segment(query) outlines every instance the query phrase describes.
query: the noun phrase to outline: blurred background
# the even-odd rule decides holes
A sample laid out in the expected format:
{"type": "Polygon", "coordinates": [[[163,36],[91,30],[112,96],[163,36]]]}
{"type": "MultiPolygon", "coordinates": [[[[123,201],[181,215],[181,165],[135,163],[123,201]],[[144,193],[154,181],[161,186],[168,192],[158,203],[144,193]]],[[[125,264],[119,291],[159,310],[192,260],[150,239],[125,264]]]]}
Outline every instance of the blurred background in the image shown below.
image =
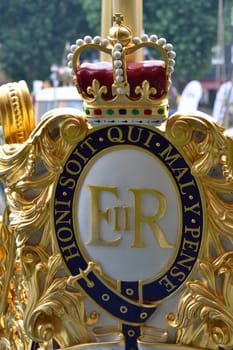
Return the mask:
{"type": "MultiPolygon", "coordinates": [[[[75,43],[77,38],[82,38],[88,34],[93,36],[101,34],[101,0],[55,0],[51,1],[43,0],[9,0],[0,2],[0,85],[8,82],[26,80],[33,97],[40,88],[43,88],[72,85],[70,71],[66,66],[66,57],[71,44],[75,43]]],[[[156,34],[160,37],[164,37],[174,45],[174,49],[177,53],[175,71],[172,78],[173,85],[170,91],[171,111],[175,112],[184,87],[191,81],[200,81],[202,92],[199,108],[207,113],[211,113],[217,91],[222,83],[231,78],[233,65],[233,0],[143,0],[143,19],[144,31],[149,34],[156,34]]],[[[91,52],[82,58],[91,62],[100,59],[95,52],[91,52]]],[[[154,58],[152,53],[148,51],[144,53],[146,58],[154,58]]]]}

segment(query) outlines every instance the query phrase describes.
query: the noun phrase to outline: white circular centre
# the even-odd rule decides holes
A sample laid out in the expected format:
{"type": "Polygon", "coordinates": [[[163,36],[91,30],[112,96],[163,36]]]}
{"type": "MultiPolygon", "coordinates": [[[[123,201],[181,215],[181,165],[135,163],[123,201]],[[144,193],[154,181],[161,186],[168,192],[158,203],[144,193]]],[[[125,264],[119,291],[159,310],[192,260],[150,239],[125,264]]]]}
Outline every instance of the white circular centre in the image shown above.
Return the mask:
{"type": "Polygon", "coordinates": [[[175,254],[180,235],[180,202],[176,185],[172,177],[168,174],[163,165],[157,158],[138,148],[121,147],[113,149],[107,153],[103,153],[92,161],[88,169],[84,170],[78,184],[76,193],[77,203],[76,221],[77,227],[77,238],[85,258],[89,261],[96,261],[101,267],[105,275],[115,280],[130,281],[146,280],[159,274],[170,266],[175,254]]]}

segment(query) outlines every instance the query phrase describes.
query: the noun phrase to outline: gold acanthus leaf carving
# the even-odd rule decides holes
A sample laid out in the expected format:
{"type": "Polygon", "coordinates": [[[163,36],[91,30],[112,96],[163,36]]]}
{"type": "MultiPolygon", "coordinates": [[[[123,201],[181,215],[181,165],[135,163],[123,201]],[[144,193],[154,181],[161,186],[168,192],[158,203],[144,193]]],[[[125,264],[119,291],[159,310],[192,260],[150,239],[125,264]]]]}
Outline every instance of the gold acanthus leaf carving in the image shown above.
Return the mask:
{"type": "Polygon", "coordinates": [[[89,126],[81,113],[73,108],[60,108],[49,111],[45,114],[35,130],[31,133],[31,138],[36,145],[36,153],[49,171],[56,172],[61,170],[61,164],[63,161],[65,156],[72,146],[73,142],[78,142],[80,138],[85,136],[89,128],[89,126]]]}
{"type": "Polygon", "coordinates": [[[213,191],[208,191],[208,205],[209,219],[212,223],[212,227],[214,228],[215,233],[227,237],[231,240],[233,240],[233,204],[231,201],[229,202],[220,197],[218,194],[213,191]]]}
{"type": "Polygon", "coordinates": [[[85,120],[76,109],[68,108],[62,108],[49,111],[44,115],[41,121],[32,133],[27,141],[22,145],[7,145],[0,147],[0,178],[6,183],[6,196],[10,211],[10,223],[16,234],[18,243],[21,244],[47,221],[49,213],[50,197],[52,188],[56,175],[61,170],[65,155],[69,150],[74,142],[76,142],[87,133],[89,126],[85,120]]]}
{"type": "Polygon", "coordinates": [[[207,221],[207,232],[206,247],[204,254],[207,259],[223,254],[225,250],[232,250],[233,237],[232,233],[233,227],[233,191],[232,174],[233,168],[232,163],[233,140],[226,136],[223,128],[213,121],[213,118],[205,114],[196,112],[195,114],[182,115],[177,113],[168,119],[165,133],[172,143],[180,147],[190,161],[192,174],[201,180],[200,186],[204,194],[205,204],[204,210],[208,212],[207,221]],[[224,245],[222,238],[227,239],[228,243],[224,245]]]}
{"type": "Polygon", "coordinates": [[[62,108],[49,111],[43,116],[41,121],[33,131],[28,139],[22,145],[20,144],[4,145],[0,147],[0,177],[7,186],[11,187],[18,182],[36,175],[36,161],[40,161],[45,169],[50,172],[56,173],[62,169],[62,164],[65,155],[69,150],[74,142],[78,141],[80,137],[84,137],[88,130],[89,126],[82,115],[77,110],[70,108],[62,108]]]}
{"type": "Polygon", "coordinates": [[[24,198],[17,193],[13,192],[8,189],[6,192],[9,205],[11,209],[10,218],[11,219],[10,224],[11,227],[14,231],[15,239],[17,246],[20,246],[28,240],[32,235],[32,234],[38,230],[45,224],[49,217],[50,199],[50,187],[44,189],[44,191],[40,192],[38,196],[33,198],[33,200],[24,198]]]}
{"type": "MultiPolygon", "coordinates": [[[[25,312],[25,320],[24,324],[26,332],[31,336],[29,337],[41,344],[51,341],[53,338],[63,348],[83,343],[87,343],[93,341],[92,336],[88,330],[88,319],[85,314],[84,301],[84,296],[77,290],[71,290],[67,288],[67,277],[58,277],[58,273],[62,266],[63,262],[62,258],[59,254],[48,257],[46,253],[41,249],[28,246],[22,250],[22,259],[24,266],[25,273],[28,283],[28,306],[25,312]]],[[[98,322],[98,315],[95,313],[95,322],[98,322]]],[[[95,323],[91,314],[92,324],[95,323]]]]}
{"type": "Polygon", "coordinates": [[[204,210],[207,214],[205,248],[202,252],[201,260],[198,265],[196,279],[188,282],[186,292],[181,296],[178,308],[178,316],[176,317],[172,314],[168,315],[168,323],[178,328],[177,335],[177,343],[182,345],[193,346],[205,349],[233,349],[233,305],[232,301],[233,269],[232,251],[233,235],[233,183],[232,179],[233,171],[233,140],[225,135],[224,129],[214,122],[212,117],[202,113],[184,115],[176,113],[168,120],[165,133],[171,142],[178,146],[190,161],[192,174],[202,181],[198,184],[202,190],[204,210]]]}
{"type": "MultiPolygon", "coordinates": [[[[48,254],[56,254],[57,248],[54,243],[49,220],[50,203],[52,187],[58,172],[62,169],[65,155],[76,141],[85,136],[89,126],[78,110],[68,109],[53,110],[45,114],[41,121],[23,144],[4,145],[0,147],[0,178],[5,184],[5,190],[7,202],[7,209],[5,219],[6,224],[2,225],[1,260],[1,269],[5,273],[1,275],[3,287],[0,291],[2,311],[0,329],[1,334],[0,345],[1,349],[29,349],[31,341],[28,336],[23,320],[25,311],[25,298],[21,294],[28,296],[39,291],[43,281],[49,280],[44,278],[43,270],[48,277],[48,269],[52,264],[48,265],[48,254]],[[34,252],[31,256],[36,255],[40,257],[29,275],[26,269],[18,270],[22,262],[19,255],[15,256],[15,252],[23,252],[29,240],[36,242],[37,255],[34,252]],[[48,253],[41,254],[42,246],[48,253]],[[29,276],[41,276],[37,279],[29,276]],[[11,293],[11,289],[18,292],[11,293]]],[[[79,299],[79,293],[61,287],[66,286],[65,279],[54,278],[51,284],[51,304],[47,304],[48,310],[65,310],[68,314],[69,310],[77,310],[72,314],[75,321],[83,308],[75,309],[75,304],[79,299]],[[63,309],[57,304],[57,300],[52,301],[57,289],[57,295],[65,293],[63,309]]],[[[37,330],[40,334],[37,339],[49,336],[50,324],[39,320],[37,330]]],[[[78,331],[71,328],[70,332],[75,344],[82,335],[77,335],[78,331]]],[[[46,297],[42,291],[37,300],[38,304],[46,301],[46,297]]],[[[35,305],[29,297],[27,304],[31,314],[35,305]]],[[[58,337],[64,338],[63,342],[69,344],[64,330],[64,335],[58,335],[58,337]]],[[[68,322],[75,324],[71,319],[65,318],[66,325],[64,329],[68,328],[68,322]]],[[[96,316],[91,315],[91,323],[95,322],[96,316]]],[[[43,312],[38,312],[38,317],[42,317],[43,312]]],[[[59,301],[64,299],[60,296],[59,301]]]]}
{"type": "Polygon", "coordinates": [[[33,146],[29,143],[25,144],[20,144],[4,145],[0,147],[0,178],[7,186],[11,186],[15,183],[22,177],[28,176],[28,174],[30,171],[27,166],[29,161],[33,146]]]}
{"type": "Polygon", "coordinates": [[[198,280],[188,282],[186,291],[182,296],[179,302],[178,309],[178,315],[176,318],[173,314],[169,314],[167,320],[170,325],[177,328],[177,343],[183,345],[196,346],[200,348],[218,350],[220,347],[224,349],[232,349],[233,345],[233,300],[232,296],[233,290],[233,252],[227,252],[215,259],[212,263],[208,261],[200,261],[199,266],[199,271],[203,278],[198,280]]]}
{"type": "Polygon", "coordinates": [[[9,349],[24,349],[28,350],[30,342],[31,342],[26,333],[24,328],[23,321],[26,302],[25,292],[22,272],[19,265],[18,260],[18,255],[16,249],[13,257],[12,255],[12,260],[14,264],[10,276],[10,282],[7,291],[7,297],[5,301],[6,305],[4,311],[1,315],[0,322],[0,348],[8,350],[9,349]]]}
{"type": "MultiPolygon", "coordinates": [[[[195,115],[189,114],[183,115],[177,113],[167,120],[166,135],[170,141],[176,145],[181,146],[187,157],[191,160],[192,164],[191,168],[194,176],[202,176],[207,175],[211,168],[221,164],[223,156],[227,164],[228,159],[231,158],[228,141],[229,141],[224,134],[224,129],[212,120],[213,118],[203,113],[196,112],[195,115]]],[[[230,174],[228,174],[229,179],[230,174]]]]}
{"type": "Polygon", "coordinates": [[[15,254],[15,244],[12,230],[9,226],[8,221],[8,213],[7,208],[3,214],[2,220],[0,223],[0,316],[4,313],[7,307],[7,296],[9,289],[10,281],[13,269],[14,260],[15,254]]]}
{"type": "Polygon", "coordinates": [[[227,153],[222,155],[221,158],[222,171],[224,178],[226,178],[227,181],[233,183],[233,139],[227,136],[226,138],[227,142],[227,153]]]}

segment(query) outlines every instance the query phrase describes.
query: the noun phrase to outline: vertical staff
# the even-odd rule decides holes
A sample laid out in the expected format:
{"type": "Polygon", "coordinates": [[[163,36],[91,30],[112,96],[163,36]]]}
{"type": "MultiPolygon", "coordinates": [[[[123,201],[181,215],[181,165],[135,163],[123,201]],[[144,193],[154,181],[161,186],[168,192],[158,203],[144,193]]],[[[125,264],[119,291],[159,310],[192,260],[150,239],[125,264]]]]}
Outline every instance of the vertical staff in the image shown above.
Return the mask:
{"type": "Polygon", "coordinates": [[[142,33],[142,12],[143,14],[142,0],[113,0],[113,4],[112,8],[113,10],[113,14],[117,13],[121,13],[124,17],[124,24],[130,27],[133,36],[138,36],[140,37],[142,33]]]}
{"type": "MultiPolygon", "coordinates": [[[[105,38],[108,34],[112,22],[112,18],[115,13],[121,13],[124,17],[124,24],[130,27],[132,32],[132,36],[141,36],[142,32],[143,16],[143,0],[102,0],[102,4],[101,27],[101,36],[105,38]]],[[[131,56],[131,61],[142,60],[143,58],[143,52],[144,51],[140,50],[131,56]]],[[[109,56],[103,53],[101,56],[101,60],[109,60],[109,56]]]]}

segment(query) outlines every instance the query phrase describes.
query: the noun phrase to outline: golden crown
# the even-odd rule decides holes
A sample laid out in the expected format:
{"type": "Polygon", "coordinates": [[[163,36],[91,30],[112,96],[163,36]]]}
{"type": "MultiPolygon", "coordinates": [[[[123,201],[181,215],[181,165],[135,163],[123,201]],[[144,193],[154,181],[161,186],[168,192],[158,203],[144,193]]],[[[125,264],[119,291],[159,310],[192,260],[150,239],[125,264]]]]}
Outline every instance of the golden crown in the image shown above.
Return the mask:
{"type": "Polygon", "coordinates": [[[76,86],[84,101],[84,110],[88,118],[96,121],[109,122],[128,120],[140,121],[145,120],[150,123],[159,123],[167,118],[168,114],[168,93],[171,82],[171,75],[174,71],[175,59],[176,54],[173,49],[173,45],[169,43],[163,38],[159,38],[155,35],[148,36],[146,33],[139,37],[132,37],[131,31],[129,27],[123,24],[123,16],[117,13],[113,18],[115,23],[109,32],[108,38],[103,39],[98,36],[93,38],[89,36],[77,40],[75,45],[71,45],[71,52],[68,56],[68,64],[73,70],[73,79],[76,86]],[[91,48],[108,54],[111,59],[109,62],[84,63],[80,64],[80,55],[86,50],[91,48]],[[152,60],[133,62],[131,56],[139,49],[150,48],[155,48],[162,58],[161,60],[152,60]]]}

